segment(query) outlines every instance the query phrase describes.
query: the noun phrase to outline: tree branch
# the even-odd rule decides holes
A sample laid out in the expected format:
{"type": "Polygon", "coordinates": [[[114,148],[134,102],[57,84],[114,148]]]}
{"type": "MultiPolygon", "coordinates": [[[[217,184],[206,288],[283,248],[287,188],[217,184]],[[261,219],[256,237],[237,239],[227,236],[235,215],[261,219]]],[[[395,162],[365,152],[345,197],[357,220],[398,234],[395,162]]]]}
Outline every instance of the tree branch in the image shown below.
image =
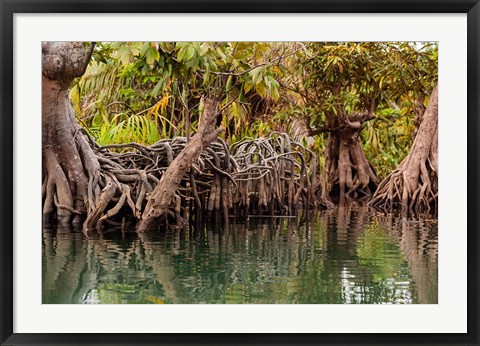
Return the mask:
{"type": "Polygon", "coordinates": [[[96,43],[97,42],[91,42],[90,50],[89,51],[85,59],[82,75],[84,74],[86,70],[93,53],[96,43]]]}

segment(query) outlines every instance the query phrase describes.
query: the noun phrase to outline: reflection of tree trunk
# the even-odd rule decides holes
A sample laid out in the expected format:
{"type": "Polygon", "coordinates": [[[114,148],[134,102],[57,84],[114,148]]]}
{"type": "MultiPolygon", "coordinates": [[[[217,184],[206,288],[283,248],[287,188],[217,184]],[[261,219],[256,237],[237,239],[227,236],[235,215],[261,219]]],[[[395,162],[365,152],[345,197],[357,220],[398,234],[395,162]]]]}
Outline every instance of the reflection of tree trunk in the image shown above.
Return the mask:
{"type": "Polygon", "coordinates": [[[391,213],[390,215],[377,218],[377,221],[389,230],[391,236],[399,241],[400,248],[404,254],[409,266],[410,272],[415,283],[418,300],[420,304],[433,304],[438,303],[438,248],[429,242],[428,247],[426,241],[434,230],[423,222],[417,223],[404,218],[396,221],[401,223],[401,227],[394,224],[395,218],[391,213]]]}
{"type": "Polygon", "coordinates": [[[416,223],[413,227],[407,223],[402,223],[402,237],[400,242],[400,246],[406,256],[413,279],[416,285],[419,304],[427,304],[438,303],[438,256],[437,251],[431,251],[434,249],[429,249],[427,258],[424,254],[425,247],[425,237],[428,237],[429,230],[424,227],[419,227],[416,223]]]}
{"type": "Polygon", "coordinates": [[[45,247],[44,260],[42,278],[42,302],[47,304],[56,303],[80,303],[84,293],[95,287],[96,279],[91,279],[87,270],[86,259],[86,251],[82,239],[78,234],[66,233],[62,234],[57,232],[56,236],[49,232],[45,232],[43,236],[45,247]]]}
{"type": "MultiPolygon", "coordinates": [[[[363,206],[358,206],[356,207],[352,207],[338,208],[338,213],[336,218],[337,224],[337,229],[346,228],[347,232],[343,241],[338,243],[344,245],[349,257],[346,260],[345,267],[349,273],[355,272],[360,282],[363,286],[365,282],[372,282],[372,276],[371,271],[359,265],[357,249],[359,238],[363,236],[366,227],[369,221],[369,209],[363,206]],[[343,208],[345,212],[340,212],[343,208]]],[[[357,201],[352,201],[351,204],[355,205],[357,201]]]]}
{"type": "Polygon", "coordinates": [[[353,208],[351,207],[338,207],[336,211],[335,210],[336,215],[335,219],[337,236],[337,242],[340,244],[348,244],[350,250],[355,251],[355,245],[358,237],[362,234],[365,227],[368,221],[368,208],[364,207],[353,208]]]}
{"type": "Polygon", "coordinates": [[[167,297],[173,301],[171,302],[180,304],[191,303],[189,300],[189,296],[178,280],[175,270],[171,262],[172,259],[171,254],[165,251],[159,251],[158,247],[155,247],[151,239],[148,235],[148,233],[139,233],[140,240],[145,252],[144,260],[146,265],[152,267],[153,270],[156,276],[157,281],[161,284],[166,297],[167,297]]]}
{"type": "Polygon", "coordinates": [[[172,262],[172,252],[170,248],[168,253],[160,250],[145,234],[139,239],[129,244],[127,250],[122,244],[96,239],[85,240],[81,234],[71,233],[66,234],[45,232],[43,237],[44,241],[43,286],[43,303],[49,304],[56,303],[81,303],[86,293],[98,287],[100,282],[116,282],[118,267],[127,267],[132,258],[135,258],[135,264],[140,275],[148,266],[153,269],[157,280],[164,290],[165,296],[175,303],[189,303],[189,295],[178,281],[172,262]]]}

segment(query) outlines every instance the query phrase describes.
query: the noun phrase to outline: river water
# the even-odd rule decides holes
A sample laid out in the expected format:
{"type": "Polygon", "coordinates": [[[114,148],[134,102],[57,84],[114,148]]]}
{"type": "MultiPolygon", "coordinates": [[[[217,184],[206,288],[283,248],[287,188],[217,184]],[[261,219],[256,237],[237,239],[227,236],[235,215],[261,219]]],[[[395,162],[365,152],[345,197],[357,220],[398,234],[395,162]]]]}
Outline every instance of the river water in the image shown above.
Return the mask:
{"type": "Polygon", "coordinates": [[[436,304],[438,300],[438,228],[436,219],[414,219],[372,212],[362,208],[356,209],[340,208],[333,211],[315,213],[307,221],[296,218],[264,218],[252,217],[242,222],[231,220],[228,226],[177,230],[140,236],[107,230],[102,237],[86,239],[81,232],[70,229],[43,229],[43,290],[42,299],[44,304],[138,304],[201,303],[254,304],[258,303],[341,304],[436,304]]]}

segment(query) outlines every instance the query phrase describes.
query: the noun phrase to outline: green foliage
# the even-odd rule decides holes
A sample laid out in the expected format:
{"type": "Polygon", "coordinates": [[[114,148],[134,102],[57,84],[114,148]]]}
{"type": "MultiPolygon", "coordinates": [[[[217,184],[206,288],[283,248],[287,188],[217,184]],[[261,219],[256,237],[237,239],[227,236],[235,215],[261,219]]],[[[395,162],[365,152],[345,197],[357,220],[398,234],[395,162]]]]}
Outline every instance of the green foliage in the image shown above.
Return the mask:
{"type": "Polygon", "coordinates": [[[391,107],[391,103],[411,103],[420,98],[425,101],[437,78],[437,68],[438,50],[436,44],[427,43],[420,45],[414,42],[389,43],[381,42],[350,42],[340,43],[318,42],[308,44],[306,48],[308,52],[298,57],[297,62],[293,67],[292,73],[301,76],[294,85],[293,89],[300,95],[304,104],[318,110],[317,114],[323,117],[316,119],[317,124],[323,124],[327,119],[337,116],[348,116],[357,112],[368,111],[391,107]]]}
{"type": "Polygon", "coordinates": [[[100,145],[105,145],[115,143],[126,143],[133,142],[146,145],[154,143],[160,139],[158,130],[155,122],[141,115],[133,115],[123,120],[119,120],[122,116],[117,114],[111,121],[109,120],[102,122],[99,127],[91,127],[90,130],[100,145]]]}
{"type": "MultiPolygon", "coordinates": [[[[279,98],[279,83],[276,79],[278,68],[274,69],[271,53],[273,49],[279,49],[281,43],[232,42],[142,42],[120,43],[100,43],[96,49],[93,62],[86,73],[72,89],[71,96],[80,120],[88,127],[96,126],[95,119],[102,118],[110,130],[113,123],[112,119],[118,114],[132,116],[161,103],[161,107],[157,109],[159,116],[166,120],[161,137],[176,135],[185,135],[187,130],[191,133],[195,128],[199,114],[198,107],[201,97],[209,97],[219,101],[219,106],[223,111],[224,124],[228,125],[227,136],[231,136],[241,128],[247,125],[253,112],[252,105],[258,104],[263,99],[275,101],[279,98]]],[[[146,120],[153,121],[155,117],[149,116],[146,120]]]]}
{"type": "Polygon", "coordinates": [[[398,166],[407,155],[413,142],[413,132],[415,128],[413,121],[413,114],[404,115],[398,110],[388,108],[377,112],[377,116],[371,121],[367,122],[361,134],[364,151],[368,160],[375,168],[380,178],[383,179],[398,166]]]}

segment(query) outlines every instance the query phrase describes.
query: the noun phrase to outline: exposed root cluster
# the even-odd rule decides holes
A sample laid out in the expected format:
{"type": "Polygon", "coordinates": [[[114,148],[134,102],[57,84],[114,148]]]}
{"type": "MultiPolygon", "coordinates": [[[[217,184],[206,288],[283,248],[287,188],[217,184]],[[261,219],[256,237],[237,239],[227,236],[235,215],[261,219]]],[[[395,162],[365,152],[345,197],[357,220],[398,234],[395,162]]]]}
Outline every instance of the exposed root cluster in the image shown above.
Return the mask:
{"type": "Polygon", "coordinates": [[[232,146],[232,153],[238,168],[233,177],[237,187],[235,191],[234,202],[235,208],[245,213],[274,215],[275,214],[293,214],[295,210],[302,207],[306,209],[315,203],[315,189],[317,185],[317,156],[312,152],[299,143],[292,141],[286,133],[274,133],[268,137],[241,141],[232,146]],[[307,159],[310,163],[310,168],[307,164],[307,159]]]}
{"type": "MultiPolygon", "coordinates": [[[[141,219],[148,199],[169,166],[185,147],[187,142],[186,137],[177,137],[173,139],[162,140],[149,147],[133,143],[98,147],[94,149],[101,166],[100,174],[89,183],[88,216],[83,229],[99,229],[102,222],[106,220],[110,223],[115,223],[114,218],[124,207],[123,217],[127,216],[133,221],[141,219]],[[120,153],[110,149],[129,149],[120,153]]],[[[166,219],[179,224],[185,222],[188,214],[186,210],[189,206],[191,200],[197,210],[222,210],[226,212],[231,205],[226,198],[232,193],[228,193],[233,180],[229,172],[235,167],[230,156],[228,147],[222,139],[218,138],[215,142],[205,149],[193,165],[189,173],[183,177],[179,177],[180,181],[166,219]],[[224,189],[222,202],[222,187],[224,189]]]]}
{"type": "MultiPolygon", "coordinates": [[[[214,215],[218,219],[227,220],[232,209],[242,215],[255,214],[292,214],[296,209],[312,206],[315,202],[315,195],[317,160],[316,155],[298,143],[292,142],[286,134],[274,133],[270,137],[243,141],[233,146],[233,155],[223,139],[218,138],[206,148],[192,165],[188,173],[181,177],[175,196],[164,220],[167,223],[181,224],[186,222],[188,217],[198,220],[203,219],[207,215],[214,215]],[[310,167],[307,166],[307,158],[310,162],[310,167]]],[[[67,216],[87,214],[83,227],[85,231],[101,229],[104,222],[121,228],[141,220],[148,200],[167,169],[188,143],[185,137],[161,140],[151,146],[146,146],[134,143],[101,146],[89,138],[85,131],[80,130],[78,135],[89,141],[95,158],[99,165],[94,174],[88,174],[84,204],[85,211],[57,204],[57,210],[63,210],[67,216]]],[[[52,194],[52,198],[56,198],[56,194],[52,194]]]]}
{"type": "Polygon", "coordinates": [[[419,162],[410,156],[409,156],[401,163],[399,167],[386,178],[379,186],[369,205],[377,209],[387,211],[397,210],[412,211],[418,214],[433,213],[437,213],[438,199],[438,179],[436,169],[430,160],[419,162]],[[412,180],[412,175],[416,176],[412,180]]]}

